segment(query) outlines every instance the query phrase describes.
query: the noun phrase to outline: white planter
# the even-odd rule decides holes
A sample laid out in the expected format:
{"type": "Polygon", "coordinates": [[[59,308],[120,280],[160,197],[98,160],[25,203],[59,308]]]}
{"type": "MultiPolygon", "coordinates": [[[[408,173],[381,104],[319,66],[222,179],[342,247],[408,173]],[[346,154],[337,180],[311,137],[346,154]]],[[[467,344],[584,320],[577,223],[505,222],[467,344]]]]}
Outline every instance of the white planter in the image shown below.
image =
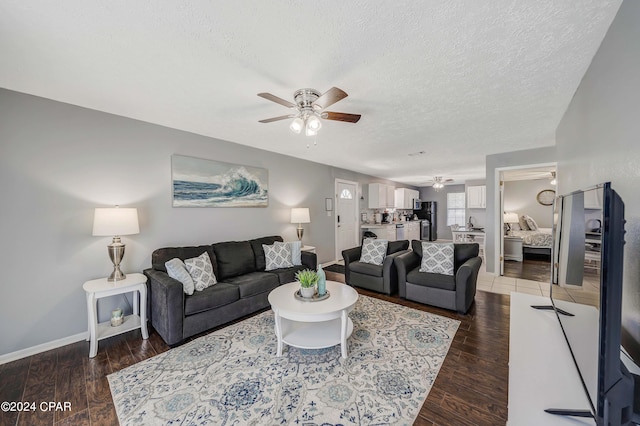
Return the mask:
{"type": "Polygon", "coordinates": [[[307,298],[311,298],[314,296],[315,292],[315,286],[313,287],[307,288],[301,287],[300,290],[301,296],[307,298]]]}

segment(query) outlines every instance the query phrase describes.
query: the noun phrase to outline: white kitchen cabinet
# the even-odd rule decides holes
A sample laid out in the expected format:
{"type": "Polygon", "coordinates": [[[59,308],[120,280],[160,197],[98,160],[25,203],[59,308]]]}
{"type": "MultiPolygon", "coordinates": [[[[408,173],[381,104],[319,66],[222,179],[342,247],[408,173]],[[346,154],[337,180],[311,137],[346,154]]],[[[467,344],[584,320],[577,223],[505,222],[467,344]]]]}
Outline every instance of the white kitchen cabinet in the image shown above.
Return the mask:
{"type": "Polygon", "coordinates": [[[486,185],[480,185],[478,186],[467,186],[467,208],[473,208],[482,209],[486,208],[486,185]]]}
{"type": "Polygon", "coordinates": [[[395,225],[387,225],[382,228],[381,232],[382,236],[379,236],[379,238],[386,239],[389,241],[396,241],[396,229],[395,225]]]}
{"type": "Polygon", "coordinates": [[[400,209],[413,209],[414,207],[413,203],[414,199],[419,199],[419,191],[406,188],[396,188],[395,191],[395,208],[400,209]]]}
{"type": "Polygon", "coordinates": [[[394,208],[395,206],[395,187],[387,185],[386,188],[387,197],[386,200],[386,207],[390,208],[394,208]]]}
{"type": "Polygon", "coordinates": [[[395,198],[395,188],[389,185],[376,183],[371,183],[368,188],[369,194],[368,207],[373,209],[384,208],[394,208],[395,198]]]}
{"type": "Polygon", "coordinates": [[[415,240],[420,240],[420,224],[419,220],[414,222],[410,221],[405,223],[405,239],[410,240],[408,241],[415,240]]]}

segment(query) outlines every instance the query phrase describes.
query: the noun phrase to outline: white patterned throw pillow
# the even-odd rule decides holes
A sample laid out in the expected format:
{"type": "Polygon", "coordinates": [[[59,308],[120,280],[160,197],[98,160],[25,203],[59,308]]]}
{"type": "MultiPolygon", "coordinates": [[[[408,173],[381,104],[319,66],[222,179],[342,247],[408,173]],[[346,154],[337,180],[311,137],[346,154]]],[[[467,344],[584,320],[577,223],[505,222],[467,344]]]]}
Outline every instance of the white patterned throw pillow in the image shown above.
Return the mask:
{"type": "Polygon", "coordinates": [[[201,291],[217,283],[217,280],[215,276],[210,258],[207,252],[204,252],[198,257],[185,260],[186,267],[194,282],[196,291],[201,291]]]}
{"type": "Polygon", "coordinates": [[[422,242],[422,259],[419,271],[447,275],[453,275],[454,269],[454,243],[440,243],[422,242]]]}
{"type": "Polygon", "coordinates": [[[184,292],[188,295],[193,295],[195,288],[195,284],[191,276],[186,268],[185,263],[181,259],[177,258],[173,258],[165,263],[165,267],[169,276],[179,281],[183,284],[183,288],[184,292]]]}
{"type": "Polygon", "coordinates": [[[372,264],[377,265],[382,265],[386,256],[387,248],[388,244],[388,240],[382,239],[376,239],[366,238],[363,242],[361,254],[360,262],[372,264]]]}
{"type": "Polygon", "coordinates": [[[293,266],[290,244],[276,241],[273,245],[262,245],[265,255],[265,260],[266,264],[265,269],[267,271],[283,268],[288,268],[293,266]]]}

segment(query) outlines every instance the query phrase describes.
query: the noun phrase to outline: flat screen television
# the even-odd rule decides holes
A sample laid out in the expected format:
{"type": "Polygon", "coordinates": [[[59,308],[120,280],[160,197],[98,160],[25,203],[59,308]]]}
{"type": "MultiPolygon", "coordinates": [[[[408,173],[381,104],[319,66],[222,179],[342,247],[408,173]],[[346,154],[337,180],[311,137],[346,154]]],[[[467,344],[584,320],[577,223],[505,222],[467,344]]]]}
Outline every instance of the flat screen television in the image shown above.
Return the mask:
{"type": "Polygon", "coordinates": [[[582,410],[550,409],[546,411],[556,414],[594,418],[596,425],[627,425],[634,419],[634,378],[621,361],[624,351],[621,347],[621,321],[624,245],[624,203],[608,182],[595,187],[556,197],[554,205],[554,225],[551,300],[580,378],[590,406],[582,410]]]}

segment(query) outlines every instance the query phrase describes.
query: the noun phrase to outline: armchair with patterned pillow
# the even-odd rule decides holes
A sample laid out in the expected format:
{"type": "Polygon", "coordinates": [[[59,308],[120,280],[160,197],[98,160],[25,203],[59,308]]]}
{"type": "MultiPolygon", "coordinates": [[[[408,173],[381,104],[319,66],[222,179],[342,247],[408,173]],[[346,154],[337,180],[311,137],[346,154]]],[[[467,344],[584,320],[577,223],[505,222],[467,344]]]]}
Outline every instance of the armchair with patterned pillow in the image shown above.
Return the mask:
{"type": "Polygon", "coordinates": [[[474,301],[478,274],[483,259],[478,256],[480,246],[476,243],[437,243],[412,240],[412,251],[396,257],[395,261],[398,277],[399,297],[433,306],[457,311],[462,314],[466,314],[474,301]]]}
{"type": "Polygon", "coordinates": [[[395,241],[389,241],[382,239],[373,239],[365,238],[362,246],[344,250],[342,253],[345,265],[345,280],[348,285],[359,287],[390,295],[398,291],[398,282],[396,268],[394,262],[395,257],[408,252],[409,241],[405,240],[395,241]]]}

